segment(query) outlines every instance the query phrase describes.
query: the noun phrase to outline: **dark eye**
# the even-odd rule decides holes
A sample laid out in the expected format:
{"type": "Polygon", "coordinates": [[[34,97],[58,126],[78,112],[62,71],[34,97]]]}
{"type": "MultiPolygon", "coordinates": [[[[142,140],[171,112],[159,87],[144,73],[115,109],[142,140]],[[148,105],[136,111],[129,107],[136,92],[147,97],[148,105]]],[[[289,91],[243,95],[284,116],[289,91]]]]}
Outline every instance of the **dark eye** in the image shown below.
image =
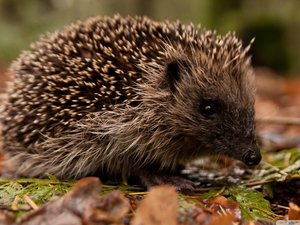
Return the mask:
{"type": "Polygon", "coordinates": [[[217,113],[217,103],[215,101],[211,100],[204,100],[200,105],[200,111],[202,115],[208,118],[212,118],[211,119],[215,117],[217,113]]]}

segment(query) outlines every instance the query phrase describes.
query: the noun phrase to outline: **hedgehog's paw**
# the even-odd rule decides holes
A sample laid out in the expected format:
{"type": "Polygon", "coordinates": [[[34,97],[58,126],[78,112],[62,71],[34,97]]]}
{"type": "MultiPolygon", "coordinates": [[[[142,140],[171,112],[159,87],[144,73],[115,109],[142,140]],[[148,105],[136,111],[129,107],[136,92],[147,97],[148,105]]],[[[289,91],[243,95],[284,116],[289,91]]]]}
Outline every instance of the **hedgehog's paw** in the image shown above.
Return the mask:
{"type": "Polygon", "coordinates": [[[180,176],[176,176],[160,174],[150,173],[141,173],[139,177],[143,185],[144,185],[148,188],[158,185],[165,185],[163,184],[171,185],[175,187],[177,191],[179,191],[183,193],[191,193],[195,191],[195,183],[192,181],[180,176]]]}

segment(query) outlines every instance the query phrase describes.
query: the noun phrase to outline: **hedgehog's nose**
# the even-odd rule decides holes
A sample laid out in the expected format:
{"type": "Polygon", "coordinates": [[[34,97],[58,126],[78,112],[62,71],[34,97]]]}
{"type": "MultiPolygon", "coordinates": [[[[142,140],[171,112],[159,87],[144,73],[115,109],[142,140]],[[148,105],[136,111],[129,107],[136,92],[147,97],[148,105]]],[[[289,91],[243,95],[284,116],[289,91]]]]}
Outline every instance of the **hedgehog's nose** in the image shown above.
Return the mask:
{"type": "Polygon", "coordinates": [[[243,160],[243,162],[249,166],[258,165],[261,160],[261,156],[260,151],[258,147],[253,148],[255,149],[248,150],[248,152],[244,155],[243,160]]]}

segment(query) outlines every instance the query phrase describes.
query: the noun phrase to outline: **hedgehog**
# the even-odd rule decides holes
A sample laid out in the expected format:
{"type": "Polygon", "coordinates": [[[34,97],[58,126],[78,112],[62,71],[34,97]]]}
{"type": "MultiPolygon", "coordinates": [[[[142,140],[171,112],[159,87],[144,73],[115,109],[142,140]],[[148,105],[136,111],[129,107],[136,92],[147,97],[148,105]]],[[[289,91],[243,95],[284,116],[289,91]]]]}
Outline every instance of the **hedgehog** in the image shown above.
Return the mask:
{"type": "Polygon", "coordinates": [[[42,177],[46,174],[51,174],[61,179],[70,179],[93,175],[125,178],[136,177],[147,186],[167,183],[182,189],[192,186],[188,180],[175,173],[182,166],[193,160],[207,155],[228,156],[239,160],[250,166],[258,164],[261,158],[255,135],[254,106],[255,97],[254,76],[249,51],[251,43],[244,47],[233,31],[221,36],[214,31],[190,24],[167,21],[158,22],[144,16],[128,17],[117,15],[112,17],[95,17],[69,25],[60,31],[46,34],[31,46],[30,50],[22,52],[18,59],[12,63],[9,72],[12,78],[8,85],[1,111],[1,138],[3,149],[7,156],[4,163],[7,173],[11,176],[42,177]]]}

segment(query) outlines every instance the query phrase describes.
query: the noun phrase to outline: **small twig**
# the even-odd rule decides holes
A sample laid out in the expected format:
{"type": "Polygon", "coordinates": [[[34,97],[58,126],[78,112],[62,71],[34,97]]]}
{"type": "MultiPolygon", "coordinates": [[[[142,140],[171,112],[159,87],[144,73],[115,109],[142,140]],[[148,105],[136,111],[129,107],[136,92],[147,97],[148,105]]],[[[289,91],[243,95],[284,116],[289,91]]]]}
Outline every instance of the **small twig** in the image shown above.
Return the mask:
{"type": "Polygon", "coordinates": [[[291,125],[300,126],[300,118],[292,117],[258,117],[257,119],[256,117],[256,122],[259,123],[269,123],[276,124],[291,125]]]}
{"type": "Polygon", "coordinates": [[[275,180],[256,180],[258,181],[254,181],[247,183],[243,184],[248,187],[253,187],[254,186],[267,184],[275,180]]]}
{"type": "Polygon", "coordinates": [[[221,211],[223,214],[224,215],[228,215],[228,214],[224,208],[220,205],[219,206],[219,207],[221,211]]]}
{"type": "Polygon", "coordinates": [[[225,187],[221,187],[223,188],[219,190],[215,195],[216,196],[220,195],[225,191],[225,187]]]}
{"type": "Polygon", "coordinates": [[[129,192],[128,194],[132,196],[139,195],[145,195],[149,193],[150,192],[129,192]]]}
{"type": "Polygon", "coordinates": [[[20,198],[18,195],[16,196],[15,197],[12,203],[11,208],[13,211],[17,211],[18,209],[18,205],[20,198]]]}
{"type": "Polygon", "coordinates": [[[25,201],[29,204],[32,209],[38,209],[38,207],[35,203],[28,195],[24,195],[23,197],[25,201]]]}
{"type": "Polygon", "coordinates": [[[260,208],[255,206],[251,205],[251,209],[252,208],[265,213],[268,215],[277,217],[278,218],[283,218],[285,217],[274,213],[260,208]]]}
{"type": "Polygon", "coordinates": [[[275,205],[279,208],[280,208],[288,210],[291,209],[289,207],[280,205],[275,205]]]}

